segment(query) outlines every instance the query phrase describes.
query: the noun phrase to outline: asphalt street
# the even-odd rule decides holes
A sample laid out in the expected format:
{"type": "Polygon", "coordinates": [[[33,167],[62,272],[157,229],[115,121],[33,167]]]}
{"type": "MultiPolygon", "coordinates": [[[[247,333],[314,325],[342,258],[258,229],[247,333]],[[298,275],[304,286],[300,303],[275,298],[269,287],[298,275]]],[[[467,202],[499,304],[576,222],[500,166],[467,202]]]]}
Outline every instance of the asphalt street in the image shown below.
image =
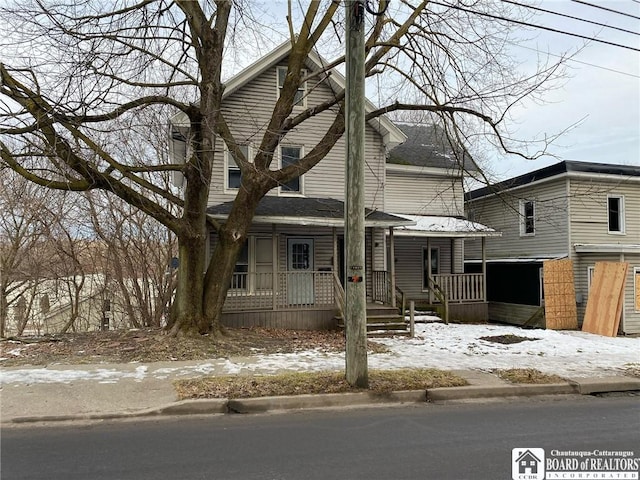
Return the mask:
{"type": "Polygon", "coordinates": [[[640,454],[640,396],[624,395],[602,397],[567,395],[553,397],[524,398],[516,401],[471,402],[445,405],[423,404],[411,406],[321,411],[298,411],[281,414],[174,417],[142,421],[122,421],[62,426],[23,426],[2,429],[2,479],[93,479],[311,479],[454,479],[458,480],[511,479],[511,449],[520,447],[568,450],[633,450],[640,454]]]}

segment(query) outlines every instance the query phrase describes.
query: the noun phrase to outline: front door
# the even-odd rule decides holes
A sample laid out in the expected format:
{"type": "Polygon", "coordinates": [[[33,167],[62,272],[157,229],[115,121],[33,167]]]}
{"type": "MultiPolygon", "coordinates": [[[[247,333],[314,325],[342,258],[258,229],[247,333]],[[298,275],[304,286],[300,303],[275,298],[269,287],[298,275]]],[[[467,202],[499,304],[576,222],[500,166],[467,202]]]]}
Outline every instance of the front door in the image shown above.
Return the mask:
{"type": "Polygon", "coordinates": [[[289,238],[287,248],[287,269],[289,273],[287,284],[287,297],[289,305],[310,305],[314,304],[314,244],[313,239],[289,238]]]}

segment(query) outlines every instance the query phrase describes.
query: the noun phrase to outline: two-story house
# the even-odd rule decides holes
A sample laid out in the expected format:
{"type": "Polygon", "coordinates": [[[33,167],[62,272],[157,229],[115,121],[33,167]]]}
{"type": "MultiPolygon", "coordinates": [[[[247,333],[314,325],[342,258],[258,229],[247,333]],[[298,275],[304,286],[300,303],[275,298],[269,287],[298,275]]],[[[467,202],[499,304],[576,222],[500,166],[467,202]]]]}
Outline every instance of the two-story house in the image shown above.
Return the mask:
{"type": "MultiPolygon", "coordinates": [[[[269,192],[259,203],[247,243],[238,261],[223,312],[223,323],[230,326],[256,326],[308,329],[333,328],[336,324],[336,310],[343,296],[344,238],[345,140],[344,135],[316,167],[300,177],[269,192]]],[[[439,220],[438,225],[421,225],[420,217],[435,212],[455,221],[462,212],[461,168],[405,163],[387,155],[407,139],[407,135],[386,117],[379,117],[367,123],[365,137],[366,262],[364,276],[367,288],[367,298],[371,305],[396,305],[396,292],[401,284],[410,292],[425,293],[430,286],[424,275],[425,265],[433,265],[426,277],[447,274],[451,291],[469,287],[466,296],[457,294],[457,304],[470,297],[473,303],[485,304],[482,273],[460,282],[460,288],[453,279],[457,274],[462,280],[462,252],[456,240],[459,234],[477,235],[480,229],[466,223],[462,232],[454,221],[439,220]],[[420,241],[412,243],[404,238],[420,237],[420,241]],[[432,179],[416,185],[417,178],[432,179]],[[398,236],[399,246],[394,246],[394,234],[398,236]],[[399,215],[416,213],[416,218],[399,215]]],[[[273,110],[284,77],[290,46],[287,42],[229,80],[224,87],[223,113],[232,132],[245,151],[247,158],[252,158],[273,110]]],[[[213,218],[224,222],[240,186],[240,171],[222,142],[217,142],[219,163],[214,164],[208,213],[213,218]]],[[[329,109],[313,117],[281,139],[273,169],[295,162],[316,145],[335,118],[336,111],[329,109]]],[[[294,114],[325,102],[344,90],[345,79],[337,70],[300,85],[298,105],[294,107],[294,114]]],[[[185,153],[184,139],[188,123],[181,113],[171,119],[173,156],[185,153]]],[[[307,78],[328,63],[312,52],[306,62],[307,78]]],[[[216,236],[212,230],[210,246],[215,246],[216,236]]],[[[374,110],[374,105],[366,101],[366,111],[374,110]]],[[[494,232],[484,227],[488,235],[494,232]]]]}
{"type": "MultiPolygon", "coordinates": [[[[487,283],[490,319],[519,324],[528,320],[544,303],[542,264],[547,259],[570,258],[573,262],[579,325],[584,315],[595,262],[600,261],[628,262],[629,266],[624,295],[624,305],[620,330],[625,334],[640,333],[640,166],[613,165],[572,161],[565,161],[496,184],[469,192],[466,197],[467,212],[470,217],[502,232],[502,237],[489,240],[486,247],[487,267],[487,283]]],[[[465,250],[467,272],[479,269],[480,249],[476,242],[466,241],[465,250]]]]}
{"type": "Polygon", "coordinates": [[[399,288],[410,298],[422,304],[442,303],[436,294],[439,289],[446,295],[450,317],[457,320],[484,321],[488,320],[484,272],[482,261],[478,272],[464,273],[464,239],[476,239],[483,246],[486,238],[501,235],[497,231],[484,225],[467,220],[464,216],[464,200],[463,179],[465,172],[477,170],[469,154],[451,141],[443,129],[435,125],[398,125],[408,139],[388,153],[386,168],[386,181],[384,190],[385,210],[414,221],[415,225],[399,227],[392,230],[394,255],[394,264],[389,263],[389,271],[393,271],[399,288]]]}

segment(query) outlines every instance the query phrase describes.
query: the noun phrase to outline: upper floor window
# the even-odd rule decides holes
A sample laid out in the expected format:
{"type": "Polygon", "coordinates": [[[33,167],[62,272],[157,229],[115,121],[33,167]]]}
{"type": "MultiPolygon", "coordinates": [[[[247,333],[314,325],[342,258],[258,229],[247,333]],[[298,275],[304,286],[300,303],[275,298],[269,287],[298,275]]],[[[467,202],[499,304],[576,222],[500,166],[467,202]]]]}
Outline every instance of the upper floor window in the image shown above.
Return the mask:
{"type": "Polygon", "coordinates": [[[520,216],[520,236],[531,236],[535,235],[535,201],[531,200],[521,200],[519,212],[520,216]]]}
{"type": "Polygon", "coordinates": [[[625,229],[624,220],[624,197],[620,196],[607,196],[608,222],[608,233],[624,233],[625,229]]]}
{"type": "MultiPolygon", "coordinates": [[[[241,184],[241,171],[236,162],[234,155],[227,149],[225,153],[226,161],[226,182],[225,189],[238,189],[241,184]]],[[[249,145],[239,145],[239,148],[242,152],[247,160],[250,160],[250,149],[249,145]]]]}
{"type": "MultiPolygon", "coordinates": [[[[298,88],[294,97],[294,105],[299,106],[306,106],[306,82],[303,82],[298,88]]],[[[279,96],[284,84],[288,69],[285,67],[277,67],[277,92],[279,96]]],[[[302,75],[305,76],[306,72],[302,71],[302,75]]]]}
{"type": "MultiPolygon", "coordinates": [[[[302,147],[298,146],[280,146],[281,162],[281,168],[297,163],[302,157],[302,147]]],[[[302,181],[301,177],[297,177],[282,185],[281,186],[281,192],[294,193],[302,193],[302,181]]]]}

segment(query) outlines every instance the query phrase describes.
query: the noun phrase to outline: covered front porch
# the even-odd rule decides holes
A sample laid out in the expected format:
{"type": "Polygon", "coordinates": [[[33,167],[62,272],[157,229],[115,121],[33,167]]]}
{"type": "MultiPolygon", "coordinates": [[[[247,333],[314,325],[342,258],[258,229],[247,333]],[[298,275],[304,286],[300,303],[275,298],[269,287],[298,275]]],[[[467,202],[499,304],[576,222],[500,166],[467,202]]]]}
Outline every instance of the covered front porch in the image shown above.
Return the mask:
{"type": "MultiPolygon", "coordinates": [[[[223,310],[223,323],[228,326],[241,327],[259,326],[271,328],[310,329],[335,328],[336,320],[344,313],[344,249],[343,202],[331,199],[265,197],[259,207],[244,250],[239,258],[223,310]]],[[[366,258],[364,275],[368,303],[396,308],[401,316],[410,299],[419,304],[444,306],[443,318],[487,320],[485,262],[481,273],[464,273],[464,238],[480,236],[484,247],[485,237],[496,235],[494,231],[482,225],[451,217],[422,217],[367,211],[365,245],[366,258]]],[[[230,203],[209,208],[209,214],[223,222],[230,203]]],[[[211,248],[215,245],[216,238],[212,233],[211,248]]]]}
{"type": "MultiPolygon", "coordinates": [[[[271,328],[310,329],[336,328],[338,318],[344,313],[344,235],[343,202],[332,199],[274,197],[264,197],[258,209],[244,249],[239,258],[223,310],[222,323],[228,326],[241,327],[259,326],[271,328]]],[[[410,224],[409,220],[377,211],[367,211],[365,225],[366,231],[365,240],[366,260],[364,276],[367,287],[367,299],[369,303],[382,302],[373,290],[381,288],[373,282],[375,276],[373,272],[384,271],[386,262],[385,231],[389,228],[410,224]]],[[[230,204],[222,204],[209,208],[208,214],[220,221],[224,221],[230,204]]],[[[212,233],[210,248],[215,247],[216,237],[212,233]]]]}
{"type": "Polygon", "coordinates": [[[487,226],[458,217],[394,214],[412,220],[413,224],[390,229],[387,235],[390,255],[388,274],[394,280],[393,287],[403,291],[404,295],[414,301],[420,306],[437,310],[445,320],[472,321],[486,321],[488,317],[488,309],[486,283],[486,238],[502,235],[487,226]],[[482,263],[480,273],[464,273],[464,240],[468,238],[481,238],[482,246],[482,263]]]}

